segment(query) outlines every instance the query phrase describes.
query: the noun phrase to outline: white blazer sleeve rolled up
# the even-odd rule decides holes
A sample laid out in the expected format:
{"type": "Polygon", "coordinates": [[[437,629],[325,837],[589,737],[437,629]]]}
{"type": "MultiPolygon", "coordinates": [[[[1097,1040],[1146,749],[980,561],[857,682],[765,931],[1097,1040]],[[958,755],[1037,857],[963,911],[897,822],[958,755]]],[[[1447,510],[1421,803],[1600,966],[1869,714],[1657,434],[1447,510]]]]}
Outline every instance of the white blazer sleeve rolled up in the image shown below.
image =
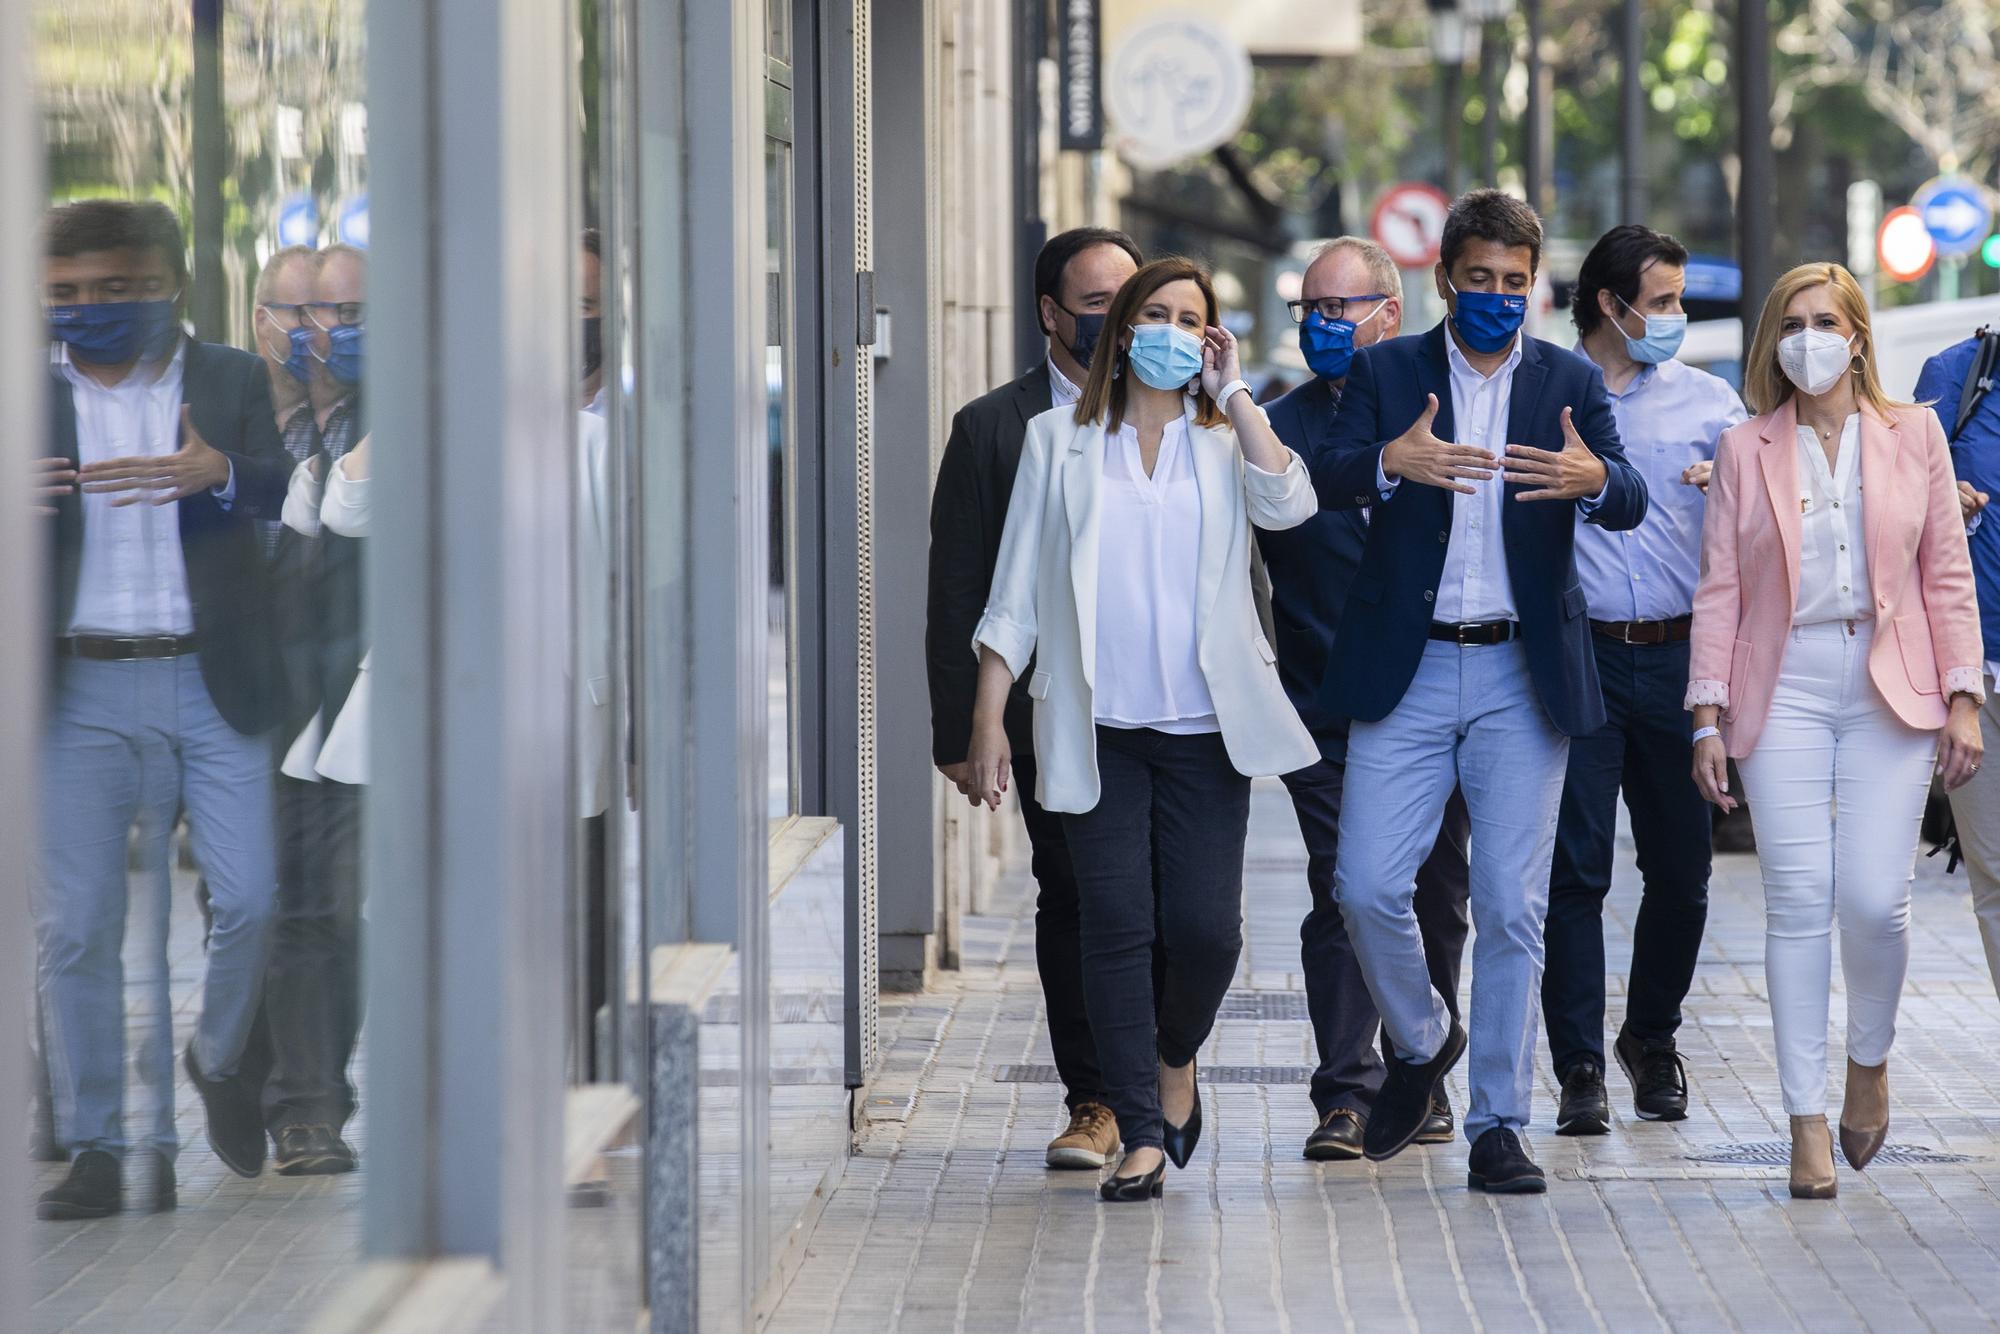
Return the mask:
{"type": "MultiPolygon", "coordinates": [[[[1100,795],[1095,746],[1095,675],[1101,500],[1107,434],[1100,424],[1077,424],[1065,406],[1033,418],[1027,431],[985,613],[974,632],[972,651],[991,647],[1017,678],[1034,666],[1027,693],[1033,698],[1038,797],[1046,810],[1080,813],[1094,808],[1100,795]]],[[[1305,767],[1319,759],[1316,745],[1283,692],[1272,648],[1257,619],[1250,574],[1252,523],[1275,530],[1297,526],[1317,512],[1317,501],[1303,462],[1289,452],[1283,472],[1267,472],[1246,463],[1229,428],[1190,425],[1189,434],[1202,507],[1195,622],[1199,662],[1231,764],[1247,776],[1269,776],[1305,767]]]]}

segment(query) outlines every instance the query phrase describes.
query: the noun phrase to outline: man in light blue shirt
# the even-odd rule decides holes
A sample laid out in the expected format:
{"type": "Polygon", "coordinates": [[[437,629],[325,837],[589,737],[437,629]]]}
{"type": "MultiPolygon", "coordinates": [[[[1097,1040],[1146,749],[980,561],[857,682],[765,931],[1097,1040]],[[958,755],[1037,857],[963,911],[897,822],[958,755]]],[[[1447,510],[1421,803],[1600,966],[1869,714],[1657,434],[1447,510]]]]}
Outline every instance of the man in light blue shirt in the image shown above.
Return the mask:
{"type": "Polygon", "coordinates": [[[1604,1082],[1605,965],[1601,908],[1612,881],[1617,794],[1624,788],[1643,880],[1624,1021],[1612,1049],[1633,1085],[1635,1113],[1644,1120],[1680,1120],[1686,1115],[1688,1085],[1674,1041],[1705,925],[1711,842],[1709,810],[1692,782],[1691,727],[1682,706],[1688,674],[1690,610],[1699,572],[1704,493],[1719,434],[1748,415],[1728,383],[1674,359],[1687,323],[1681,305],[1687,251],[1669,235],[1628,223],[1601,237],[1580,268],[1572,307],[1583,351],[1602,371],[1628,461],[1644,475],[1652,505],[1639,527],[1616,532],[1579,522],[1575,546],[1608,719],[1595,733],[1572,739],[1560,812],[1545,934],[1544,1013],[1555,1069],[1562,1086],[1557,1134],[1605,1134],[1611,1122],[1604,1082]]]}

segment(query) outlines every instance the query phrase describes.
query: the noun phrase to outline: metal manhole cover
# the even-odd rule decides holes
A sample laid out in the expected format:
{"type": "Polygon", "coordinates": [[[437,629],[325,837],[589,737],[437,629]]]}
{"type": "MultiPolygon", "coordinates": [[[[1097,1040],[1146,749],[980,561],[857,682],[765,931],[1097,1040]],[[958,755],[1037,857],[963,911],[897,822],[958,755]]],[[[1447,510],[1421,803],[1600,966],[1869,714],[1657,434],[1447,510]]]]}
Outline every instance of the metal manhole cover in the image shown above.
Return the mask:
{"type": "MultiPolygon", "coordinates": [[[[1300,1065],[1202,1065],[1199,1072],[1201,1081],[1206,1084],[1231,1085],[1255,1085],[1266,1084],[1293,1085],[1310,1083],[1311,1067],[1300,1065]]],[[[993,1069],[994,1082],[1051,1084],[1059,1083],[1060,1079],[1053,1064],[1000,1064],[993,1069]]]]}
{"type": "MultiPolygon", "coordinates": [[[[1789,1140],[1767,1140],[1713,1145],[1683,1156],[1689,1161],[1746,1166],[1789,1166],[1791,1145],[1789,1140]]],[[[1881,1165],[1924,1166],[1959,1164],[1977,1161],[1973,1156],[1943,1152],[1918,1145],[1888,1144],[1879,1152],[1873,1162],[1881,1165]]],[[[1836,1140],[1833,1153],[1844,1163],[1845,1159],[1836,1140]]]]}

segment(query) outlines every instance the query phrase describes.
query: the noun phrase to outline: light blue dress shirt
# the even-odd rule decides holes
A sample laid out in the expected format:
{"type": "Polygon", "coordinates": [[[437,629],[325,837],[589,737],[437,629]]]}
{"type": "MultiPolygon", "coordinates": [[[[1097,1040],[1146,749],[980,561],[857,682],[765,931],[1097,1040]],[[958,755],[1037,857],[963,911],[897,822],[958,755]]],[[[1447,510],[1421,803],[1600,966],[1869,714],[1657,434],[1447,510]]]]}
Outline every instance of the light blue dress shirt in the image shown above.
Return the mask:
{"type": "Polygon", "coordinates": [[[1738,394],[1724,380],[1674,359],[1642,370],[1621,393],[1609,393],[1626,458],[1646,479],[1649,503],[1644,521],[1635,529],[1614,533],[1592,524],[1578,523],[1576,555],[1590,618],[1605,621],[1655,621],[1689,615],[1698,578],[1705,499],[1703,491],[1682,481],[1682,473],[1693,463],[1713,460],[1721,432],[1749,416],[1738,394]]]}

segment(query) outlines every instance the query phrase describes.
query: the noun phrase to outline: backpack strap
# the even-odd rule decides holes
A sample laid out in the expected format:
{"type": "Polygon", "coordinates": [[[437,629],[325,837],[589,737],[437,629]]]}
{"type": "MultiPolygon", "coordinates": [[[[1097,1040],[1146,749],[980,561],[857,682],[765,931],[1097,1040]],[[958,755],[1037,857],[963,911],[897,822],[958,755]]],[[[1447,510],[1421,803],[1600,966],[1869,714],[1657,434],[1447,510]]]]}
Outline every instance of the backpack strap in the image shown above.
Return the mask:
{"type": "Polygon", "coordinates": [[[1981,326],[1974,335],[1979,344],[1962,386],[1961,398],[1950,436],[1954,440],[1972,417],[1993,385],[1996,363],[2000,361],[2000,332],[1989,326],[1981,326]]]}

